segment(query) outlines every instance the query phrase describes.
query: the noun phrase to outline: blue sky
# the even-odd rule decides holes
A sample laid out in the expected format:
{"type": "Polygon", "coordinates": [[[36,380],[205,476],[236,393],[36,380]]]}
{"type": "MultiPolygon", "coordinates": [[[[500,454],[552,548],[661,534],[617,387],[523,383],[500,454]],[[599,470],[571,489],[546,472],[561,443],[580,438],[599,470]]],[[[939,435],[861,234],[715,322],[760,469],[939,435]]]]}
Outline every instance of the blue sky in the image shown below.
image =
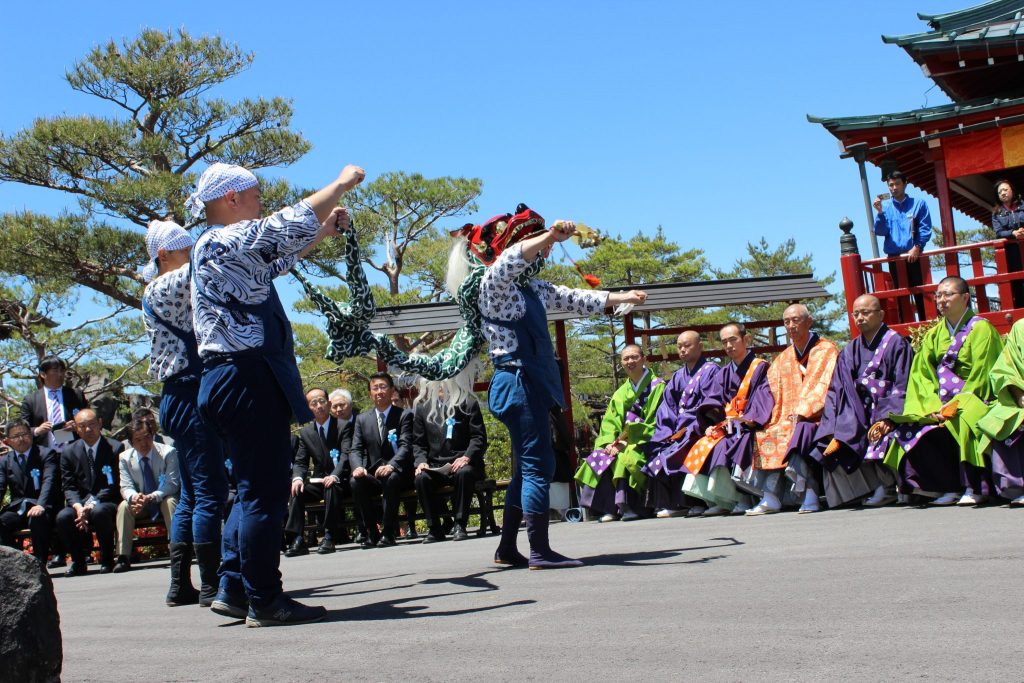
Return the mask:
{"type": "MultiPolygon", "coordinates": [[[[839,270],[838,220],[851,216],[864,254],[870,252],[856,164],[839,158],[836,140],[804,115],[849,115],[901,111],[948,101],[900,48],[883,44],[879,35],[924,31],[916,12],[939,13],[967,7],[969,0],[756,3],[598,2],[434,3],[329,3],[288,14],[280,3],[172,3],[47,4],[14,3],[0,28],[0,131],[10,135],[39,116],[86,113],[117,115],[97,99],[70,91],[62,74],[94,45],[135,35],[143,28],[185,28],[194,34],[216,33],[257,55],[253,68],[216,91],[224,98],[276,94],[294,100],[294,126],[314,144],[311,153],[279,174],[304,187],[324,184],[348,161],[362,165],[372,177],[387,170],[481,177],[485,183],[479,211],[487,217],[525,201],[546,217],[579,219],[614,234],[662,228],[684,248],[701,247],[715,266],[727,267],[744,254],[744,243],[765,237],[773,244],[794,236],[800,253],[812,252],[818,275],[839,270]]],[[[68,200],[57,193],[0,183],[0,210],[58,211],[68,200]]],[[[885,191],[876,170],[871,169],[872,192],[885,191]]],[[[974,224],[955,213],[957,228],[974,224]]]]}

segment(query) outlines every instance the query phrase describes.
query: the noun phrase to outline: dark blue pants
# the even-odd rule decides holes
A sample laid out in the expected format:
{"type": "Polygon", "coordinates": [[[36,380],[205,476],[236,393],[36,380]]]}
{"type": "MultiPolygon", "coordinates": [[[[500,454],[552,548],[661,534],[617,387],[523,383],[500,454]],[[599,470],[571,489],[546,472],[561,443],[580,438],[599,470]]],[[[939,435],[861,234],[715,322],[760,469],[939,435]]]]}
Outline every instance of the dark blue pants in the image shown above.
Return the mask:
{"type": "Polygon", "coordinates": [[[178,454],[180,477],[180,496],[173,518],[170,540],[176,543],[208,543],[221,541],[221,529],[228,486],[224,465],[223,448],[218,434],[201,420],[198,407],[199,378],[190,378],[164,383],[160,407],[160,422],[164,431],[173,439],[178,454]]]}
{"type": "Polygon", "coordinates": [[[514,507],[521,507],[527,513],[547,513],[549,509],[549,486],[555,471],[555,458],[552,442],[549,414],[551,401],[548,395],[532,386],[521,370],[496,369],[489,388],[488,399],[489,409],[508,429],[512,444],[513,474],[506,492],[506,502],[514,507]]]}
{"type": "Polygon", "coordinates": [[[279,571],[281,536],[289,494],[292,456],[289,431],[292,411],[267,362],[262,357],[243,357],[207,368],[203,373],[199,395],[200,414],[205,422],[215,427],[226,444],[237,486],[237,493],[223,531],[222,562],[220,570],[221,587],[235,593],[243,587],[251,603],[258,608],[265,607],[282,593],[281,575],[279,571]]]}

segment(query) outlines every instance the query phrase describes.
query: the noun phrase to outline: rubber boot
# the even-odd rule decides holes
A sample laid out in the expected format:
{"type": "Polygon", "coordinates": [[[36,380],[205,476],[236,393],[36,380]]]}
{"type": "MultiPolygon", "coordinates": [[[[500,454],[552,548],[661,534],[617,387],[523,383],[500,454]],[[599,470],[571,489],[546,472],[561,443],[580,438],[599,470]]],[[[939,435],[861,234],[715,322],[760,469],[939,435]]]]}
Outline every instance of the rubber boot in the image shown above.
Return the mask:
{"type": "Polygon", "coordinates": [[[504,508],[500,542],[494,556],[494,564],[516,567],[526,567],[529,561],[517,550],[517,538],[520,524],[523,517],[523,509],[506,504],[504,508]]]}
{"type": "Polygon", "coordinates": [[[195,554],[199,571],[201,585],[199,593],[198,602],[201,607],[210,607],[217,595],[219,584],[218,570],[221,560],[221,542],[198,543],[194,544],[195,554]]]}
{"type": "Polygon", "coordinates": [[[581,567],[583,563],[579,560],[568,558],[551,550],[548,537],[549,519],[547,513],[526,513],[527,530],[530,546],[529,568],[533,570],[581,567]]]}
{"type": "Polygon", "coordinates": [[[192,558],[192,548],[190,543],[171,543],[169,547],[170,555],[170,571],[171,575],[170,586],[165,602],[169,606],[178,606],[195,604],[198,602],[199,594],[192,584],[190,571],[192,558]]]}

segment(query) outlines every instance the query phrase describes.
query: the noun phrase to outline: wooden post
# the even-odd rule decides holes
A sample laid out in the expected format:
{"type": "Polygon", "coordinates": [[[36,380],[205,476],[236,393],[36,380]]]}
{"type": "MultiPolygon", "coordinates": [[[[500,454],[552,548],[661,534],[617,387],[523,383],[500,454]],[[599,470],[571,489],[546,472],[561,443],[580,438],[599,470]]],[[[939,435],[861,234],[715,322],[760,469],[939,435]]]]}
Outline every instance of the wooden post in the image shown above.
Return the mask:
{"type": "Polygon", "coordinates": [[[861,259],[857,245],[856,237],[851,232],[854,224],[847,216],[838,224],[843,234],[840,239],[841,249],[841,266],[851,339],[857,335],[857,330],[852,317],[853,304],[857,297],[865,293],[864,277],[861,271],[861,259]]]}
{"type": "MultiPolygon", "coordinates": [[[[949,247],[957,244],[953,218],[951,199],[943,152],[941,147],[931,149],[936,184],[943,241],[943,246],[949,247]]],[[[950,252],[944,255],[947,275],[959,275],[958,256],[956,252],[950,252]]]]}
{"type": "Polygon", "coordinates": [[[555,324],[556,336],[556,348],[558,356],[561,361],[559,365],[563,390],[563,397],[566,408],[563,415],[567,423],[569,438],[569,446],[571,466],[571,471],[575,471],[577,464],[574,423],[572,409],[572,403],[568,365],[567,334],[564,320],[556,320],[555,324]]]}

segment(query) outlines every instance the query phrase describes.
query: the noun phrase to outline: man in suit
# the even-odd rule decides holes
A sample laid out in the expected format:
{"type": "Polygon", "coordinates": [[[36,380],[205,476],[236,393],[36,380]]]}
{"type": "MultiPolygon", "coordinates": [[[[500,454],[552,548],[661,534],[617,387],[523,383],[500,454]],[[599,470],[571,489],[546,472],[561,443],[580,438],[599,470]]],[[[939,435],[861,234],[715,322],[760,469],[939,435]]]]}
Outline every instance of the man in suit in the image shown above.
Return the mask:
{"type": "MultiPolygon", "coordinates": [[[[55,442],[54,430],[72,429],[74,412],[90,405],[80,390],[65,385],[68,364],[62,359],[52,355],[44,358],[38,366],[39,380],[43,387],[28,395],[22,402],[20,409],[21,417],[29,422],[36,445],[53,449],[57,454],[59,470],[59,454],[64,444],[55,442]]],[[[53,538],[54,559],[46,566],[53,568],[65,566],[65,552],[58,538],[53,538]]],[[[61,483],[58,475],[53,492],[55,503],[58,507],[63,496],[61,483]]]]}
{"type": "Polygon", "coordinates": [[[321,543],[317,550],[318,554],[334,553],[336,542],[348,542],[341,524],[344,514],[342,498],[349,493],[348,477],[335,477],[331,474],[340,463],[346,462],[351,442],[350,420],[343,425],[331,415],[328,395],[323,389],[315,388],[306,392],[306,399],[315,419],[299,430],[298,445],[292,471],[291,495],[285,529],[292,539],[284,555],[288,557],[309,554],[303,534],[306,503],[324,501],[325,507],[321,543]]]}
{"type": "Polygon", "coordinates": [[[446,532],[441,523],[441,514],[445,503],[437,498],[437,489],[446,486],[454,486],[453,507],[455,522],[452,540],[459,541],[469,538],[466,529],[476,482],[484,476],[484,456],[487,446],[487,436],[478,402],[473,398],[449,411],[443,390],[439,387],[431,392],[427,383],[423,381],[421,395],[426,398],[419,402],[415,410],[413,436],[413,450],[415,461],[415,487],[429,525],[429,532],[422,542],[427,543],[445,540],[446,532]]]}
{"type": "Polygon", "coordinates": [[[114,564],[114,535],[117,506],[121,499],[118,470],[118,457],[123,448],[122,443],[103,436],[99,419],[92,409],[80,409],[74,419],[74,427],[79,438],[62,451],[60,459],[61,477],[68,505],[58,513],[56,521],[57,530],[65,549],[70,552],[72,560],[66,576],[77,576],[86,574],[85,556],[91,545],[91,534],[95,532],[101,549],[101,573],[112,572],[114,564]]]}
{"type": "Polygon", "coordinates": [[[33,554],[40,562],[45,563],[48,555],[57,497],[61,493],[58,455],[49,449],[33,444],[32,430],[26,420],[16,420],[7,424],[4,442],[11,450],[0,462],[0,502],[10,490],[11,498],[8,506],[0,508],[0,543],[15,547],[14,535],[26,526],[30,529],[33,554]]]}
{"type": "Polygon", "coordinates": [[[75,411],[90,407],[81,390],[65,385],[68,364],[61,358],[54,356],[47,356],[38,364],[39,378],[43,387],[25,397],[21,405],[21,417],[30,423],[35,444],[60,450],[62,445],[55,443],[54,430],[72,430],[75,411]]]}
{"type": "MultiPolygon", "coordinates": [[[[362,544],[362,548],[396,546],[398,504],[401,492],[412,485],[412,412],[392,405],[394,382],[389,374],[380,372],[369,376],[369,390],[374,406],[356,418],[349,457],[353,497],[367,527],[366,538],[362,544]],[[383,530],[378,534],[376,501],[383,497],[383,530]]],[[[343,468],[339,463],[332,474],[339,478],[343,468]]]]}
{"type": "MultiPolygon", "coordinates": [[[[130,447],[119,454],[119,473],[120,491],[122,499],[117,508],[116,525],[118,540],[118,557],[113,572],[118,573],[130,570],[134,531],[137,518],[150,519],[160,515],[169,534],[172,527],[171,521],[177,504],[180,487],[180,475],[176,448],[155,441],[153,427],[144,415],[139,415],[130,422],[130,447]]],[[[180,555],[172,555],[172,562],[182,562],[185,558],[180,555]]],[[[181,566],[174,568],[181,571],[181,566]]]]}
{"type": "MultiPolygon", "coordinates": [[[[359,412],[353,401],[350,390],[337,388],[329,393],[331,415],[339,421],[341,435],[341,440],[345,447],[341,453],[341,460],[343,464],[343,472],[340,479],[346,483],[346,491],[351,494],[349,483],[351,476],[351,469],[349,463],[349,456],[356,417],[359,412]]],[[[354,508],[353,513],[357,526],[357,534],[353,542],[361,544],[366,540],[366,527],[358,508],[354,508]]]]}

